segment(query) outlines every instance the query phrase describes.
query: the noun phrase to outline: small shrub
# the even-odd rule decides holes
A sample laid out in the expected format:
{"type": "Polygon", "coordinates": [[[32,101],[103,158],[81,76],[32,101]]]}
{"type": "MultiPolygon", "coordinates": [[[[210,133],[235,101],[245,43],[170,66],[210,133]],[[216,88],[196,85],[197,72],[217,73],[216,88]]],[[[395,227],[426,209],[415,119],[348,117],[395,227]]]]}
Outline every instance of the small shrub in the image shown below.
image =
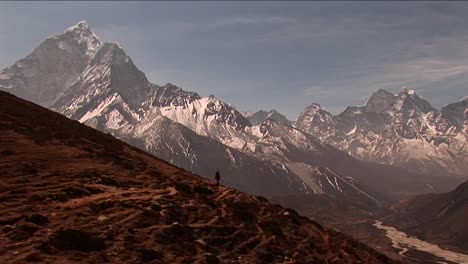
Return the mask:
{"type": "Polygon", "coordinates": [[[187,184],[179,182],[176,182],[174,186],[177,191],[183,192],[189,194],[193,194],[193,192],[191,186],[187,184]]]}
{"type": "Polygon", "coordinates": [[[273,220],[268,220],[270,221],[266,221],[262,222],[259,224],[262,229],[264,232],[273,234],[274,235],[279,238],[284,238],[284,235],[280,226],[281,225],[280,223],[273,220]]]}
{"type": "Polygon", "coordinates": [[[51,246],[58,249],[65,250],[74,250],[86,252],[104,250],[106,246],[103,240],[94,236],[94,235],[88,232],[74,229],[65,229],[57,232],[47,243],[51,246]]]}
{"type": "Polygon", "coordinates": [[[201,186],[196,185],[198,186],[193,187],[193,191],[196,193],[204,195],[210,195],[214,193],[213,191],[205,187],[201,186]]]}
{"type": "Polygon", "coordinates": [[[8,149],[3,149],[5,150],[0,151],[0,155],[6,156],[10,156],[16,153],[14,152],[13,151],[8,149]]]}
{"type": "Polygon", "coordinates": [[[30,262],[41,262],[42,259],[39,253],[35,252],[33,253],[32,253],[25,257],[25,261],[30,262]]]}
{"type": "Polygon", "coordinates": [[[150,205],[152,206],[150,206],[153,211],[161,211],[162,208],[161,205],[154,203],[152,204],[150,205]]]}
{"type": "Polygon", "coordinates": [[[23,165],[22,172],[25,174],[37,174],[38,172],[38,168],[37,170],[36,164],[32,163],[28,163],[23,165]]]}
{"type": "Polygon", "coordinates": [[[232,209],[233,215],[239,220],[247,222],[252,222],[256,220],[257,218],[256,214],[257,210],[252,204],[244,202],[234,202],[230,204],[232,209]]]}
{"type": "Polygon", "coordinates": [[[89,208],[95,212],[98,212],[104,210],[105,210],[112,207],[116,204],[116,202],[111,200],[103,200],[105,201],[95,202],[90,204],[89,208]]]}
{"type": "Polygon", "coordinates": [[[60,202],[67,202],[69,199],[66,193],[65,192],[61,192],[59,193],[58,193],[52,196],[52,198],[60,202]]]}
{"type": "Polygon", "coordinates": [[[256,247],[256,246],[260,244],[261,241],[259,239],[255,238],[253,239],[248,241],[242,244],[237,251],[241,254],[246,254],[256,247]]]}
{"type": "Polygon", "coordinates": [[[27,221],[41,226],[46,225],[50,222],[49,221],[47,217],[40,214],[32,214],[31,216],[27,218],[27,221]]]}
{"type": "Polygon", "coordinates": [[[28,199],[29,202],[40,202],[44,200],[44,197],[40,195],[36,194],[29,196],[28,199]]]}
{"type": "Polygon", "coordinates": [[[24,223],[19,225],[18,225],[14,231],[8,235],[9,238],[15,241],[23,241],[28,239],[31,238],[36,231],[40,228],[31,223],[24,223]]]}
{"type": "Polygon", "coordinates": [[[121,184],[111,177],[103,175],[104,176],[99,177],[98,183],[109,186],[120,187],[121,184]]]}
{"type": "Polygon", "coordinates": [[[79,198],[91,195],[91,193],[87,190],[83,188],[77,187],[66,187],[68,188],[64,188],[63,190],[67,195],[70,198],[79,198]]]}
{"type": "Polygon", "coordinates": [[[12,190],[8,193],[13,194],[23,194],[27,193],[27,190],[24,188],[20,188],[18,189],[12,190]]]}
{"type": "Polygon", "coordinates": [[[140,256],[143,262],[149,262],[157,259],[161,259],[163,256],[161,253],[153,249],[148,249],[144,248],[139,250],[140,256]]]}

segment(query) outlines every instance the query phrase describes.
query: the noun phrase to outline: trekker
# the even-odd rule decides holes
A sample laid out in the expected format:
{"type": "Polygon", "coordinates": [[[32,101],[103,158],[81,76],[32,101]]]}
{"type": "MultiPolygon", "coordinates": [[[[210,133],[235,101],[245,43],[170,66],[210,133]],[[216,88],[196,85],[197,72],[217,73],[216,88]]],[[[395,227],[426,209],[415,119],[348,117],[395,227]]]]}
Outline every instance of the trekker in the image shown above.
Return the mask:
{"type": "Polygon", "coordinates": [[[216,183],[217,181],[216,185],[219,186],[219,182],[221,177],[220,178],[220,174],[217,170],[215,177],[216,183]]]}

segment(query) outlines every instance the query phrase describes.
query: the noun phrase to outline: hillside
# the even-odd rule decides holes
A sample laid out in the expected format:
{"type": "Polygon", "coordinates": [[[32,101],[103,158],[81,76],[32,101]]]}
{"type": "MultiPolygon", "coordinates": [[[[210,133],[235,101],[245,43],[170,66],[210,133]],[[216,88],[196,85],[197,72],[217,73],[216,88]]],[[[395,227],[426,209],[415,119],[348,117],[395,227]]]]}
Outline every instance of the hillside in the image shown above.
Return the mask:
{"type": "Polygon", "coordinates": [[[415,197],[415,198],[403,201],[393,206],[393,213],[384,219],[385,222],[397,227],[409,234],[414,235],[421,239],[429,241],[455,250],[468,252],[468,226],[466,223],[468,216],[468,181],[459,186],[453,191],[441,194],[431,194],[415,197]]]}
{"type": "Polygon", "coordinates": [[[227,263],[393,263],[393,261],[347,236],[324,227],[299,215],[295,211],[271,204],[264,198],[251,196],[226,187],[217,187],[208,180],[187,172],[145,153],[110,136],[4,92],[0,92],[0,173],[1,177],[0,192],[0,263],[32,262],[51,263],[142,263],[227,263]]]}

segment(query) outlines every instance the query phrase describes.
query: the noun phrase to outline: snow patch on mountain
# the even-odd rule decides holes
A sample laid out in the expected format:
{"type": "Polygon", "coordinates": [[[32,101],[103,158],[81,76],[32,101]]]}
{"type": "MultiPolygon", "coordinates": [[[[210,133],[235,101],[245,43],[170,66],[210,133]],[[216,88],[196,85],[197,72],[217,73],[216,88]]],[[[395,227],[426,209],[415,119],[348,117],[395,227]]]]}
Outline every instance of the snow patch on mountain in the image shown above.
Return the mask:
{"type": "Polygon", "coordinates": [[[106,98],[95,108],[89,111],[85,114],[79,119],[79,122],[83,122],[82,123],[100,114],[102,111],[104,109],[110,105],[112,103],[118,98],[121,97],[117,94],[113,94],[111,97],[107,98],[106,98]]]}

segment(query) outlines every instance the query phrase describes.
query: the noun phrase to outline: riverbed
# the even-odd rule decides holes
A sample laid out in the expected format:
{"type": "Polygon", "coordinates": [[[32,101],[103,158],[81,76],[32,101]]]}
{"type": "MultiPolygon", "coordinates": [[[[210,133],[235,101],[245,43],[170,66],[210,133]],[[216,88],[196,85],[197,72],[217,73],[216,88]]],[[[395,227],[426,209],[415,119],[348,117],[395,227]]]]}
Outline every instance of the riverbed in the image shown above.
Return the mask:
{"type": "MultiPolygon", "coordinates": [[[[373,226],[379,229],[386,231],[386,235],[392,242],[392,246],[400,252],[397,253],[402,256],[406,256],[407,252],[412,249],[428,253],[444,259],[449,262],[453,263],[457,263],[464,264],[468,263],[468,255],[463,254],[450,251],[442,249],[438,245],[432,244],[422,240],[415,238],[417,237],[410,236],[405,233],[400,231],[395,228],[390,226],[386,226],[380,221],[375,221],[373,226]]],[[[443,261],[439,261],[439,263],[448,263],[443,261]]]]}

